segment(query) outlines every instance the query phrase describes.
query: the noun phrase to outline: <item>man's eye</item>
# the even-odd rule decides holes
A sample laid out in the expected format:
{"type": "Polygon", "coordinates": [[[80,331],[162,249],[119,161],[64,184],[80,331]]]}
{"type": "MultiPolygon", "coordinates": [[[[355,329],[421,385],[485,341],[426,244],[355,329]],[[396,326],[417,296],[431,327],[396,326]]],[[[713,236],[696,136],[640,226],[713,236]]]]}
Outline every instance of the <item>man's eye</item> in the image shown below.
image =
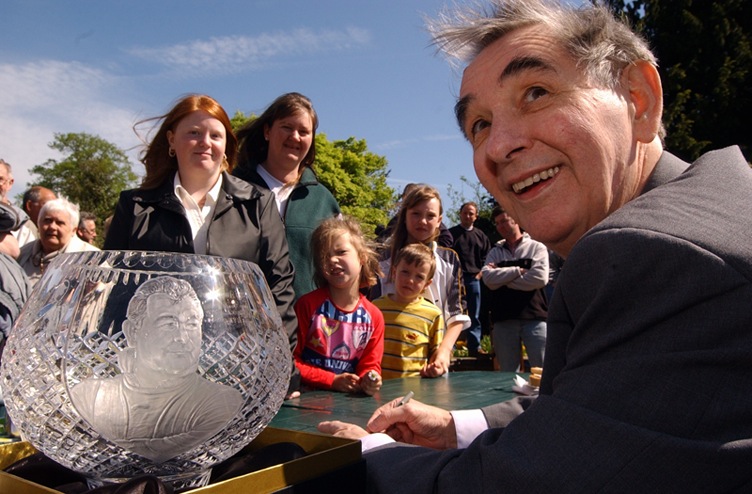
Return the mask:
{"type": "Polygon", "coordinates": [[[473,123],[470,128],[470,135],[473,137],[485,129],[489,126],[489,122],[485,120],[478,120],[474,122],[473,123]]]}
{"type": "Polygon", "coordinates": [[[525,94],[525,101],[530,102],[534,101],[548,94],[548,91],[541,87],[534,86],[528,89],[525,94]]]}

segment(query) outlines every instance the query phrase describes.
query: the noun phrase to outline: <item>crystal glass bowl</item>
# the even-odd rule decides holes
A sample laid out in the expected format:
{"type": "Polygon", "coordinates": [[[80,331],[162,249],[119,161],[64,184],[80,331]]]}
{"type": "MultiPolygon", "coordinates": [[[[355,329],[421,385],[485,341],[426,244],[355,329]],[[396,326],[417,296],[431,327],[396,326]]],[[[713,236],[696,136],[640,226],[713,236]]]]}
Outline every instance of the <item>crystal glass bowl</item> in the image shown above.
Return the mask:
{"type": "Polygon", "coordinates": [[[64,254],[50,264],[20,315],[3,352],[0,380],[9,414],[24,439],[62,465],[86,475],[92,487],[145,474],[156,475],[180,490],[206,484],[212,466],[232,456],[258,435],[279,410],[287,390],[292,363],[287,336],[262,272],[255,264],[233,259],[175,253],[102,251],[64,254]]]}

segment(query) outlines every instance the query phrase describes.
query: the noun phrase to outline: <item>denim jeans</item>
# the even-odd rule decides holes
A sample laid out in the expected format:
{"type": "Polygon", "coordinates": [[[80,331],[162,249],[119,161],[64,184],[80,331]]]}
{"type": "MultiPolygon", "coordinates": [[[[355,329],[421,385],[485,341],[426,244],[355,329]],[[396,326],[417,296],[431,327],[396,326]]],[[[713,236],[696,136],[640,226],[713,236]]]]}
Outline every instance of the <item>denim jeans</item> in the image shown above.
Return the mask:
{"type": "Polygon", "coordinates": [[[525,344],[529,362],[531,367],[543,367],[546,338],[546,321],[511,319],[493,323],[492,338],[494,348],[501,372],[514,372],[519,370],[521,359],[521,340],[525,344]]]}
{"type": "Polygon", "coordinates": [[[475,275],[469,274],[463,274],[463,282],[465,289],[465,298],[467,305],[467,312],[472,324],[462,332],[466,335],[468,351],[471,356],[477,355],[480,346],[481,334],[481,325],[479,320],[480,310],[481,293],[480,280],[475,279],[475,275]]]}

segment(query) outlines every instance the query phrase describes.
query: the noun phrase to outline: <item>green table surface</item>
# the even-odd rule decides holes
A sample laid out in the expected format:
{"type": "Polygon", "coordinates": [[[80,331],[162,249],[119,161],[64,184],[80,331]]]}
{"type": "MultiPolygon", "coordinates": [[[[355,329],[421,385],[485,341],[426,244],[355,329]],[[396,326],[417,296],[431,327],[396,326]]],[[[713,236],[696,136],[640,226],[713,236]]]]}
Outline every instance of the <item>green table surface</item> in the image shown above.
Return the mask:
{"type": "Polygon", "coordinates": [[[341,420],[364,426],[375,410],[380,406],[411,391],[415,394],[413,399],[449,410],[473,409],[507,400],[516,396],[512,389],[514,373],[487,371],[450,372],[446,377],[432,379],[414,378],[393,379],[385,381],[380,391],[373,396],[361,394],[348,394],[331,391],[313,391],[302,393],[301,397],[285,401],[278,413],[269,425],[275,427],[310,432],[315,432],[318,423],[327,420],[341,420]]]}

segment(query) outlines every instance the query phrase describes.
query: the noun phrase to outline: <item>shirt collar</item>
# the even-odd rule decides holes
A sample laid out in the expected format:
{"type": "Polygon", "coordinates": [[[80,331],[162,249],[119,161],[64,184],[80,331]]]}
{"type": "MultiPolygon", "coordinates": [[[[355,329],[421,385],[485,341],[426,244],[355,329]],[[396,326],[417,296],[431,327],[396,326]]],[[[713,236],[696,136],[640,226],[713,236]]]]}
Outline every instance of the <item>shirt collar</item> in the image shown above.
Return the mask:
{"type": "MultiPolygon", "coordinates": [[[[174,192],[184,206],[192,205],[198,208],[198,205],[188,191],[183,187],[178,173],[176,172],[173,180],[174,192]],[[185,204],[187,200],[189,204],[185,204]]],[[[207,192],[204,207],[213,206],[217,200],[222,187],[223,175],[220,174],[214,186],[207,192]]]]}

